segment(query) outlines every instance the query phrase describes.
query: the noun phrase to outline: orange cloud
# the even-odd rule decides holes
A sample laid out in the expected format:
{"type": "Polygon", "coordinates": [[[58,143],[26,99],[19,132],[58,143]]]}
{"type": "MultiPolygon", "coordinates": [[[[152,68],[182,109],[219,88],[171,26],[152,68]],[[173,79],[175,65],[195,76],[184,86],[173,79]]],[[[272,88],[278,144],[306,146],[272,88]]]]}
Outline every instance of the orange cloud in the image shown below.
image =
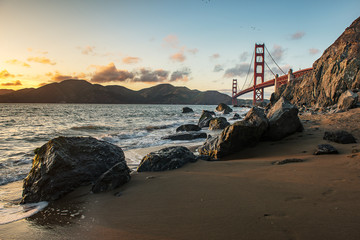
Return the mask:
{"type": "Polygon", "coordinates": [[[184,52],[179,52],[177,53],[176,53],[170,56],[170,59],[174,61],[180,62],[184,62],[186,58],[186,56],[182,53],[184,52]]]}
{"type": "Polygon", "coordinates": [[[139,62],[140,60],[140,58],[136,57],[126,57],[122,59],[122,62],[126,64],[135,64],[139,62]]]}
{"type": "Polygon", "coordinates": [[[19,65],[25,67],[30,67],[30,65],[24,62],[20,61],[16,59],[12,59],[5,62],[11,64],[15,65],[19,65]]]}
{"type": "Polygon", "coordinates": [[[3,78],[1,79],[9,78],[13,78],[16,76],[12,74],[11,74],[6,70],[4,70],[0,72],[0,79],[3,78]]]}
{"type": "Polygon", "coordinates": [[[179,40],[178,42],[178,37],[175,35],[169,35],[164,38],[165,43],[164,46],[169,46],[173,48],[178,48],[179,40]]]}
{"type": "MultiPolygon", "coordinates": [[[[69,79],[79,79],[79,76],[76,75],[78,74],[70,75],[66,75],[62,74],[57,71],[54,72],[56,73],[51,73],[51,72],[44,74],[49,77],[51,78],[49,79],[53,82],[59,82],[69,79]]],[[[83,76],[85,76],[86,75],[82,73],[79,75],[83,76]]]]}
{"type": "Polygon", "coordinates": [[[5,83],[2,83],[1,86],[21,86],[22,84],[18,79],[17,81],[5,83]]]}
{"type": "Polygon", "coordinates": [[[130,80],[134,78],[134,74],[126,70],[118,70],[115,65],[111,62],[106,66],[95,66],[97,65],[91,66],[96,68],[96,71],[91,80],[91,82],[101,83],[110,82],[114,82],[118,81],[122,82],[128,80],[130,80]]]}
{"type": "Polygon", "coordinates": [[[88,45],[84,47],[78,47],[81,49],[81,53],[85,55],[94,54],[95,54],[94,51],[95,47],[94,46],[90,46],[88,45]]]}
{"type": "Polygon", "coordinates": [[[45,64],[55,65],[56,63],[51,61],[51,60],[45,57],[31,57],[27,59],[30,62],[35,62],[45,64]]]}
{"type": "Polygon", "coordinates": [[[27,51],[31,52],[35,52],[39,54],[48,54],[48,52],[47,51],[39,50],[35,50],[32,48],[27,48],[27,51]]]}

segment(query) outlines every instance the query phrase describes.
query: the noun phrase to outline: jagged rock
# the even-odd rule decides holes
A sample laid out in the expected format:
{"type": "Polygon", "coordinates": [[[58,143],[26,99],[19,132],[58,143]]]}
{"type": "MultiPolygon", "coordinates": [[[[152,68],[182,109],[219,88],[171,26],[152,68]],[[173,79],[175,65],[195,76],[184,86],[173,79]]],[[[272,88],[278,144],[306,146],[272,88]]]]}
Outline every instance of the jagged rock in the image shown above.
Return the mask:
{"type": "Polygon", "coordinates": [[[241,119],[240,115],[237,113],[233,114],[235,115],[229,120],[237,120],[241,119]]]}
{"type": "Polygon", "coordinates": [[[217,115],[215,113],[211,111],[203,110],[199,120],[198,122],[198,126],[201,128],[205,127],[209,127],[209,123],[212,118],[213,120],[213,116],[217,115]]]}
{"type": "Polygon", "coordinates": [[[326,140],[332,141],[338,143],[347,144],[352,143],[356,143],[356,139],[349,133],[345,131],[340,131],[330,132],[326,131],[324,134],[323,139],[326,140]]]}
{"type": "Polygon", "coordinates": [[[338,154],[337,148],[336,150],[332,145],[328,144],[320,144],[314,153],[314,155],[331,154],[338,154]]]}
{"type": "Polygon", "coordinates": [[[350,90],[348,90],[341,94],[341,95],[338,100],[338,109],[346,111],[347,110],[351,108],[355,107],[356,104],[358,100],[358,94],[354,93],[350,90]]]}
{"type": "Polygon", "coordinates": [[[360,17],[355,20],[331,46],[325,50],[323,54],[313,65],[313,70],[297,81],[293,81],[287,84],[285,90],[281,88],[279,89],[278,93],[298,105],[315,106],[329,106],[337,103],[341,94],[347,90],[358,88],[360,87],[360,17]]]}
{"type": "Polygon", "coordinates": [[[137,170],[138,172],[155,171],[162,171],[176,169],[181,167],[189,162],[193,162],[198,161],[196,157],[190,150],[185,147],[181,146],[174,147],[170,147],[164,148],[155,152],[152,152],[146,155],[142,160],[137,170]]]}
{"type": "Polygon", "coordinates": [[[227,122],[226,118],[222,117],[217,117],[219,118],[215,118],[211,120],[210,121],[209,126],[209,130],[223,129],[231,124],[228,122],[227,122]]]}
{"type": "Polygon", "coordinates": [[[188,107],[184,107],[182,110],[182,113],[189,113],[193,112],[193,109],[192,109],[188,107]]]}
{"type": "Polygon", "coordinates": [[[262,138],[265,140],[279,140],[298,131],[302,131],[303,127],[299,118],[298,117],[298,111],[297,107],[293,105],[283,97],[281,97],[270,110],[267,115],[267,117],[269,120],[269,128],[262,138]]]}
{"type": "Polygon", "coordinates": [[[217,111],[219,112],[223,112],[224,114],[228,114],[233,111],[229,106],[223,103],[220,103],[216,108],[217,111]]]}
{"type": "Polygon", "coordinates": [[[184,131],[188,132],[189,131],[200,131],[201,129],[198,125],[192,124],[186,124],[179,126],[176,130],[176,132],[184,131]]]}
{"type": "Polygon", "coordinates": [[[92,188],[92,192],[95,193],[109,191],[121,186],[129,181],[130,181],[130,170],[126,164],[125,162],[119,162],[107,171],[101,175],[93,185],[92,188]]]}
{"type": "Polygon", "coordinates": [[[267,120],[263,110],[254,106],[247,114],[243,121],[239,121],[225,128],[219,136],[212,138],[208,139],[199,150],[200,155],[207,155],[217,159],[227,155],[241,150],[247,147],[251,147],[256,145],[259,141],[261,137],[266,130],[268,126],[268,120],[267,120]]]}
{"type": "Polygon", "coordinates": [[[109,143],[90,137],[59,137],[49,141],[41,147],[37,149],[30,172],[24,180],[23,189],[23,194],[22,203],[26,203],[44,201],[51,201],[56,200],[78,187],[82,185],[87,185],[97,180],[103,173],[107,171],[116,164],[123,163],[127,167],[124,154],[121,148],[109,143]]]}
{"type": "Polygon", "coordinates": [[[207,138],[207,134],[203,132],[197,132],[195,133],[180,133],[166,136],[162,137],[162,139],[175,140],[191,140],[199,138],[207,138]]]}

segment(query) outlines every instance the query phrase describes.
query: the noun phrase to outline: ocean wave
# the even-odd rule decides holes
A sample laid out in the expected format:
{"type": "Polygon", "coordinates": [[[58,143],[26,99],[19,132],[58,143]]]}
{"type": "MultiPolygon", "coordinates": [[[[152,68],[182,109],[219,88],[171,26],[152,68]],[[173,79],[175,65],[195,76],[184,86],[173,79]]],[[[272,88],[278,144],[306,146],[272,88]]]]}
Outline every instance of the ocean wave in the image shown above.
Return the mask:
{"type": "Polygon", "coordinates": [[[84,131],[95,131],[104,130],[108,130],[111,128],[109,127],[104,126],[90,125],[86,125],[82,126],[75,126],[70,128],[71,130],[84,131]]]}
{"type": "Polygon", "coordinates": [[[151,126],[146,126],[145,129],[146,130],[150,132],[156,130],[165,129],[173,127],[173,125],[163,125],[155,126],[149,125],[151,126]]]}
{"type": "Polygon", "coordinates": [[[44,202],[33,203],[20,205],[7,203],[5,202],[0,202],[0,225],[6,224],[9,223],[23,219],[31,216],[37,213],[47,207],[48,203],[49,202],[42,201],[44,202]]]}

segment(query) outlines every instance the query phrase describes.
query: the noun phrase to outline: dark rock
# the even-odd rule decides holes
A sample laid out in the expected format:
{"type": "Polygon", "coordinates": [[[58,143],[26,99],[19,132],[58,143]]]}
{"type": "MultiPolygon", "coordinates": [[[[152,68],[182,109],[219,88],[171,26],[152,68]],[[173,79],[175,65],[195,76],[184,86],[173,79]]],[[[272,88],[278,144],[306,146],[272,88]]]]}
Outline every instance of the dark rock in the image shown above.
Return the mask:
{"type": "Polygon", "coordinates": [[[199,138],[207,138],[207,134],[203,132],[196,132],[194,133],[180,133],[166,136],[162,137],[162,139],[175,140],[191,140],[199,138]]]}
{"type": "Polygon", "coordinates": [[[228,122],[227,122],[226,118],[222,117],[217,117],[219,118],[215,118],[211,120],[210,119],[209,126],[209,130],[223,129],[231,124],[228,122]]]}
{"type": "Polygon", "coordinates": [[[356,139],[349,133],[345,131],[341,131],[329,132],[326,131],[324,134],[323,139],[338,143],[347,144],[352,143],[356,143],[356,139]]]}
{"type": "Polygon", "coordinates": [[[162,171],[176,169],[181,167],[185,164],[189,162],[194,162],[197,160],[194,154],[190,150],[185,147],[181,146],[174,147],[170,147],[164,148],[158,151],[147,154],[142,160],[137,170],[138,172],[155,171],[162,171]]]}
{"type": "Polygon", "coordinates": [[[298,131],[302,131],[303,127],[299,118],[298,117],[298,111],[297,107],[293,105],[282,96],[279,101],[275,103],[275,104],[270,110],[267,115],[267,117],[269,120],[269,128],[262,139],[266,140],[279,140],[294,133],[298,131]]]}
{"type": "Polygon", "coordinates": [[[211,111],[203,110],[199,120],[198,122],[198,126],[201,128],[205,127],[209,127],[209,123],[212,118],[213,120],[213,116],[215,116],[215,113],[211,111]]]}
{"type": "Polygon", "coordinates": [[[211,161],[217,161],[217,159],[210,157],[212,156],[206,155],[200,155],[196,157],[198,159],[196,160],[211,161]]]}
{"type": "Polygon", "coordinates": [[[331,154],[338,154],[337,148],[336,150],[332,145],[326,144],[320,144],[314,153],[314,155],[331,154]]]}
{"type": "Polygon", "coordinates": [[[188,132],[189,131],[200,131],[201,129],[198,125],[192,124],[186,124],[179,126],[176,130],[176,132],[184,131],[188,132]]]}
{"type": "Polygon", "coordinates": [[[281,165],[289,163],[301,162],[305,162],[304,161],[303,159],[299,159],[293,158],[295,159],[287,159],[279,161],[276,161],[271,164],[276,165],[281,165]]]}
{"type": "Polygon", "coordinates": [[[193,112],[193,109],[192,109],[188,107],[184,107],[182,110],[182,113],[189,113],[193,112]]]}
{"type": "Polygon", "coordinates": [[[38,149],[33,161],[32,168],[28,176],[24,179],[23,190],[23,197],[21,203],[26,203],[44,201],[52,201],[60,198],[81,185],[87,185],[97,180],[103,173],[107,171],[116,164],[123,163],[126,167],[125,157],[121,148],[106,142],[97,140],[91,137],[59,137],[51,140],[38,149]]]}
{"type": "Polygon", "coordinates": [[[93,184],[92,191],[93,193],[97,193],[112,190],[130,181],[130,170],[126,164],[125,162],[120,162],[116,164],[111,168],[100,176],[97,181],[93,184]]]}
{"type": "Polygon", "coordinates": [[[217,111],[219,112],[223,112],[224,114],[228,114],[233,111],[229,106],[223,103],[220,103],[216,108],[217,111]]]}
{"type": "Polygon", "coordinates": [[[200,155],[207,155],[217,159],[232,153],[237,152],[247,147],[251,147],[256,145],[259,141],[261,137],[266,130],[268,126],[268,122],[262,109],[254,107],[246,114],[244,121],[239,121],[225,128],[219,136],[212,138],[208,139],[199,150],[200,155]]]}
{"type": "Polygon", "coordinates": [[[356,104],[358,100],[358,94],[354,93],[350,90],[348,90],[346,91],[340,95],[337,105],[338,105],[338,109],[345,111],[350,109],[351,108],[355,107],[356,104]]]}
{"type": "Polygon", "coordinates": [[[233,114],[235,115],[229,120],[237,120],[241,119],[240,115],[237,113],[233,114]]]}

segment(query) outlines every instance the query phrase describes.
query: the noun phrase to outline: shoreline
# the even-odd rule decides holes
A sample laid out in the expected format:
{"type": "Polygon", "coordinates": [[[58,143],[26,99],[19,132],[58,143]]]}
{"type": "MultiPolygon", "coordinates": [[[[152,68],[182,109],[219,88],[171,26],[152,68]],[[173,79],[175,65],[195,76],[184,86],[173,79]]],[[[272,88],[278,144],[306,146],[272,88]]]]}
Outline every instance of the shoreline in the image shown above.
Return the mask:
{"type": "Polygon", "coordinates": [[[277,142],[260,142],[256,147],[247,149],[214,162],[196,161],[173,171],[133,173],[130,182],[119,188],[109,192],[100,194],[89,194],[89,187],[82,187],[55,202],[49,204],[48,208],[30,218],[0,226],[0,239],[100,239],[242,239],[360,239],[360,207],[360,173],[360,122],[360,107],[343,113],[319,115],[300,115],[305,131],[297,133],[277,142]],[[321,139],[325,130],[350,130],[359,143],[353,144],[338,144],[321,139]],[[316,146],[323,143],[329,143],[339,150],[339,155],[313,155],[316,146]],[[272,165],[273,162],[291,158],[303,159],[305,161],[281,165],[272,165]]]}

